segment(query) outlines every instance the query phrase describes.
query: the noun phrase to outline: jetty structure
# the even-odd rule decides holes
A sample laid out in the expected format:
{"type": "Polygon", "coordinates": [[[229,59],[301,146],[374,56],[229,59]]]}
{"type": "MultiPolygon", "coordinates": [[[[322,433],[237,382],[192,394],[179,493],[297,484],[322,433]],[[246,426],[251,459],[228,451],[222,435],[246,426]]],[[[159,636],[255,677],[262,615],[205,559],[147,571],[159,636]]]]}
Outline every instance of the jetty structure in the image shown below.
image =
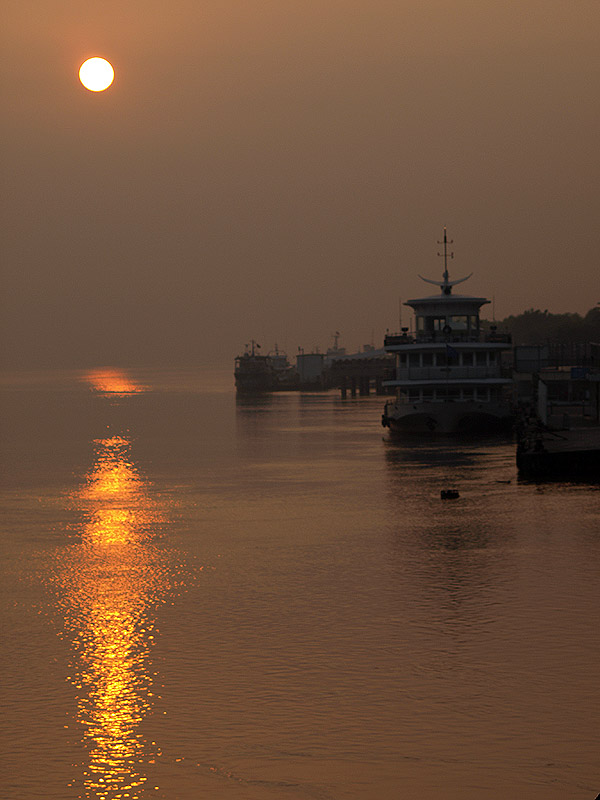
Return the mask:
{"type": "Polygon", "coordinates": [[[520,477],[536,480],[556,477],[570,479],[583,478],[596,481],[600,480],[600,427],[551,430],[537,420],[526,425],[518,431],[518,440],[516,452],[516,463],[520,477]]]}
{"type": "Polygon", "coordinates": [[[590,343],[585,346],[562,345],[559,353],[553,353],[550,345],[516,348],[515,363],[519,394],[519,410],[516,427],[517,442],[516,459],[519,476],[526,479],[543,480],[556,478],[570,480],[579,479],[600,481],[600,343],[590,343]],[[530,371],[529,393],[524,392],[527,388],[526,375],[530,371]]]}
{"type": "Polygon", "coordinates": [[[510,334],[498,333],[493,325],[488,333],[480,327],[479,309],[490,301],[484,297],[453,294],[452,289],[470,278],[472,273],[460,279],[450,280],[447,261],[454,256],[447,248],[451,243],[444,227],[441,256],[445,263],[441,281],[418,276],[424,281],[439,286],[440,294],[408,300],[404,305],[413,308],[415,316],[414,333],[403,327],[400,333],[386,334],[384,341],[384,351],[396,355],[395,376],[383,384],[396,390],[396,398],[385,404],[381,424],[395,433],[471,434],[484,431],[509,429],[512,423],[511,378],[509,367],[504,365],[502,355],[511,349],[510,334]]]}

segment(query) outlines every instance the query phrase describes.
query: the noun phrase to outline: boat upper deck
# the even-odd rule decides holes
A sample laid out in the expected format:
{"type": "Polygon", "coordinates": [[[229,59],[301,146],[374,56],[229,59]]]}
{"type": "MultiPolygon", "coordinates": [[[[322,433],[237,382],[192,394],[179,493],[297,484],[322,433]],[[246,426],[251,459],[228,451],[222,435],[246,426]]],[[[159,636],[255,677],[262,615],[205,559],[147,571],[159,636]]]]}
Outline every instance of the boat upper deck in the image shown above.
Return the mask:
{"type": "Polygon", "coordinates": [[[442,331],[430,331],[416,334],[400,333],[389,333],[384,338],[384,348],[388,351],[394,351],[410,346],[410,349],[415,349],[415,345],[432,345],[443,346],[447,344],[467,344],[486,345],[484,344],[511,346],[512,338],[509,333],[464,331],[453,331],[449,333],[442,331]]]}

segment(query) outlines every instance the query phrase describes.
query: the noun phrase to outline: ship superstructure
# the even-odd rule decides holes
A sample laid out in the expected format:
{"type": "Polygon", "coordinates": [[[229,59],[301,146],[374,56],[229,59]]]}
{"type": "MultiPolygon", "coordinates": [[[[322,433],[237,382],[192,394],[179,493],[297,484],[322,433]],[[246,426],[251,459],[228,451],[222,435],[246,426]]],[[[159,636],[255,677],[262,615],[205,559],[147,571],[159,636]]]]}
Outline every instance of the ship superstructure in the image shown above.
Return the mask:
{"type": "Polygon", "coordinates": [[[396,399],[386,404],[381,423],[395,432],[471,433],[484,429],[509,427],[511,420],[510,388],[513,382],[502,363],[502,353],[512,348],[510,335],[498,333],[493,325],[487,333],[481,330],[479,312],[481,307],[491,301],[483,297],[452,294],[453,287],[467,280],[471,275],[450,282],[448,270],[448,259],[454,257],[448,250],[449,241],[444,227],[443,247],[444,271],[441,282],[421,277],[425,281],[440,287],[440,294],[409,300],[405,304],[413,309],[415,314],[415,330],[411,335],[405,327],[400,334],[386,334],[384,345],[386,351],[396,355],[395,377],[384,384],[396,389],[396,399]]]}

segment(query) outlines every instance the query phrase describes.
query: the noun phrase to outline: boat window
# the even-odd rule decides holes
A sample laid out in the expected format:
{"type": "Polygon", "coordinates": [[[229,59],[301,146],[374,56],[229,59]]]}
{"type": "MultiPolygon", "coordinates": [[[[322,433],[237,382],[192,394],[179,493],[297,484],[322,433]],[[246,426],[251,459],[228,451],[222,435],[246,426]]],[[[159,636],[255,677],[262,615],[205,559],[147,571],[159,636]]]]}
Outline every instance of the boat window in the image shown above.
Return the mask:
{"type": "Polygon", "coordinates": [[[420,365],[420,360],[419,353],[410,353],[409,358],[409,366],[412,367],[419,367],[420,365]]]}
{"type": "Polygon", "coordinates": [[[467,315],[454,315],[449,318],[449,324],[454,331],[466,331],[468,327],[468,319],[469,319],[467,315]]]}
{"type": "Polygon", "coordinates": [[[407,363],[407,353],[403,353],[399,355],[399,365],[402,367],[406,367],[407,363]]]}
{"type": "Polygon", "coordinates": [[[476,360],[477,366],[486,366],[487,363],[486,358],[486,353],[480,351],[476,353],[476,360]]]}
{"type": "Polygon", "coordinates": [[[469,326],[471,331],[477,331],[479,328],[479,319],[477,315],[470,315],[469,320],[469,326]]]}
{"type": "Polygon", "coordinates": [[[423,353],[422,356],[422,364],[424,367],[427,366],[432,366],[433,364],[433,353],[429,352],[427,353],[423,353]]]}
{"type": "Polygon", "coordinates": [[[424,330],[429,333],[441,332],[446,324],[446,316],[441,316],[439,317],[423,317],[424,323],[424,330]]]}
{"type": "Polygon", "coordinates": [[[433,391],[432,389],[424,389],[423,392],[423,400],[426,401],[432,401],[434,396],[433,391]]]}
{"type": "Polygon", "coordinates": [[[410,389],[409,392],[409,402],[413,403],[421,401],[420,400],[420,391],[417,389],[410,389]]]}
{"type": "Polygon", "coordinates": [[[473,362],[474,354],[471,352],[463,352],[462,355],[462,362],[463,366],[473,366],[473,362]]]}
{"type": "Polygon", "coordinates": [[[425,317],[421,316],[417,316],[417,330],[420,331],[424,331],[425,329],[425,317]]]}
{"type": "Polygon", "coordinates": [[[496,364],[497,362],[497,354],[495,351],[491,351],[490,353],[489,351],[489,364],[496,364]]]}

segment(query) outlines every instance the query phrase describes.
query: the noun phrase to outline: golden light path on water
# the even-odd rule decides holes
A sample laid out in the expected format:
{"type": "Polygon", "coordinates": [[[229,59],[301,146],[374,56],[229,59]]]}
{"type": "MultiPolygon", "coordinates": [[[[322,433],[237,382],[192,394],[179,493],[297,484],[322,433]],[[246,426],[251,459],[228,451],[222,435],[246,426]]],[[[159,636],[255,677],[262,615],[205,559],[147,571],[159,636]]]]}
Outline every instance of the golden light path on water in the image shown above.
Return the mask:
{"type": "Polygon", "coordinates": [[[145,391],[146,387],[131,379],[129,375],[123,370],[111,367],[102,367],[87,371],[83,376],[83,381],[96,391],[101,393],[110,394],[135,394],[145,391]]]}
{"type": "MultiPolygon", "coordinates": [[[[62,610],[75,653],[73,672],[68,678],[77,688],[77,719],[83,730],[82,739],[88,754],[83,776],[84,797],[102,800],[139,800],[145,791],[144,763],[152,762],[157,753],[154,743],[147,743],[138,729],[154,705],[153,672],[150,655],[155,636],[153,610],[167,592],[169,579],[162,554],[154,540],[165,515],[151,495],[149,485],[141,476],[131,460],[131,441],[127,436],[115,435],[94,441],[95,459],[83,485],[71,495],[73,504],[81,513],[81,541],[63,556],[59,580],[62,610]]],[[[127,382],[117,375],[112,383],[104,372],[101,377],[106,391],[124,392],[127,382]]],[[[100,382],[97,375],[95,389],[100,382]]]]}

